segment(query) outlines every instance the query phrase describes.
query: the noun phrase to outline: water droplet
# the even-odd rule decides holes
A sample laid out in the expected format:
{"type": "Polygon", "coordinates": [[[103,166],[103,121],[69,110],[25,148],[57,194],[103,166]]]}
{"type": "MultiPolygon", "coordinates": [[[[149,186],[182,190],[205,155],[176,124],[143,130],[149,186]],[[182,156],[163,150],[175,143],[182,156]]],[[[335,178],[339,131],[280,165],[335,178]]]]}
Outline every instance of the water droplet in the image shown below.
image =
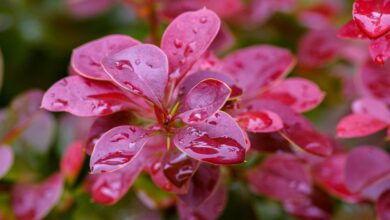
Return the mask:
{"type": "Polygon", "coordinates": [[[384,65],[385,61],[384,62],[384,57],[381,55],[379,55],[375,57],[375,61],[377,64],[384,65]]]}
{"type": "Polygon", "coordinates": [[[117,169],[119,168],[128,162],[133,158],[134,154],[130,153],[118,152],[114,152],[106,155],[102,157],[95,162],[91,168],[91,171],[97,173],[102,173],[117,169]]]}
{"type": "Polygon", "coordinates": [[[192,30],[194,34],[197,34],[199,30],[197,27],[194,27],[192,30]]]}
{"type": "Polygon", "coordinates": [[[158,174],[156,173],[160,170],[161,166],[161,163],[160,162],[156,162],[152,165],[151,170],[152,174],[158,174]]]}
{"type": "Polygon", "coordinates": [[[136,65],[138,65],[142,62],[138,59],[137,59],[134,61],[136,65]]]}
{"type": "Polygon", "coordinates": [[[186,58],[183,58],[179,60],[179,62],[182,66],[183,65],[186,63],[186,58]]]}
{"type": "Polygon", "coordinates": [[[174,46],[177,48],[181,48],[183,44],[181,40],[177,39],[175,39],[174,42],[174,46]]]}
{"type": "Polygon", "coordinates": [[[67,87],[68,83],[67,79],[64,79],[60,81],[60,85],[65,87],[66,85],[67,87]]]}
{"type": "Polygon", "coordinates": [[[184,56],[187,56],[194,52],[196,48],[196,43],[194,42],[190,42],[192,43],[189,43],[186,47],[184,51],[184,56]]]}
{"type": "Polygon", "coordinates": [[[203,16],[199,19],[199,22],[203,24],[207,23],[208,20],[207,17],[203,16]]]}
{"type": "Polygon", "coordinates": [[[119,133],[112,136],[110,140],[112,142],[118,142],[122,140],[125,140],[129,138],[129,134],[122,132],[123,133],[119,133]]]}
{"type": "Polygon", "coordinates": [[[116,61],[115,64],[115,65],[118,70],[122,70],[127,69],[131,71],[134,71],[133,67],[130,62],[131,61],[125,60],[118,60],[120,61],[116,61]]]}
{"type": "Polygon", "coordinates": [[[56,99],[52,104],[54,107],[59,108],[63,108],[67,106],[68,105],[68,101],[61,99],[56,99]]]}
{"type": "Polygon", "coordinates": [[[123,84],[125,84],[129,90],[133,93],[137,95],[141,95],[143,94],[141,90],[140,90],[136,87],[130,82],[128,81],[124,81],[123,84]]]}

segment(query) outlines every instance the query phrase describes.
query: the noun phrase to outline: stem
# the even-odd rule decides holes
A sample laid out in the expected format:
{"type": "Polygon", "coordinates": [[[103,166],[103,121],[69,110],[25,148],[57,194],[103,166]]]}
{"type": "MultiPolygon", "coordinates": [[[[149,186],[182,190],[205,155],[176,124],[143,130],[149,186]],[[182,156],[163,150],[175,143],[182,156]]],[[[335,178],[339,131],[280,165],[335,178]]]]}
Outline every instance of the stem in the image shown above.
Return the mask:
{"type": "Polygon", "coordinates": [[[155,0],[149,0],[147,1],[148,9],[148,20],[150,31],[150,35],[152,43],[156,44],[154,45],[159,45],[159,26],[158,19],[156,11],[156,7],[155,0]]]}

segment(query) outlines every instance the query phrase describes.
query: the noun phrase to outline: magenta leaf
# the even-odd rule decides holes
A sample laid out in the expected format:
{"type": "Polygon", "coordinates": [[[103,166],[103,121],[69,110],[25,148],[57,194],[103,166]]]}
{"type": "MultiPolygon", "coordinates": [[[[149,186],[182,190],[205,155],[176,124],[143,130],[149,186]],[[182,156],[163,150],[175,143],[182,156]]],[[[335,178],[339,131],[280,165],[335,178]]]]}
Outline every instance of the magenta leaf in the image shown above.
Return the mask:
{"type": "Polygon", "coordinates": [[[203,163],[199,167],[195,174],[191,179],[187,193],[178,196],[180,201],[182,201],[186,207],[195,208],[201,206],[205,201],[209,199],[212,194],[217,190],[220,177],[220,171],[219,167],[203,163]]]}
{"type": "Polygon", "coordinates": [[[346,162],[345,175],[345,179],[346,185],[351,192],[359,192],[364,190],[372,185],[376,182],[381,180],[384,176],[390,174],[390,158],[388,154],[384,151],[376,147],[364,146],[353,149],[349,154],[346,162]]]}
{"type": "Polygon", "coordinates": [[[353,102],[352,107],[353,112],[356,113],[368,114],[381,120],[384,122],[390,123],[390,112],[388,108],[384,103],[374,99],[370,98],[363,98],[357,100],[353,102]]]}
{"type": "Polygon", "coordinates": [[[372,58],[377,64],[382,64],[382,66],[385,62],[390,56],[390,34],[388,34],[384,36],[370,42],[370,54],[372,58]]]}
{"type": "MultiPolygon", "coordinates": [[[[105,72],[102,67],[101,61],[107,56],[111,55],[123,49],[137,45],[139,42],[131,37],[124,35],[110,35],[105,37],[92,41],[74,49],[71,59],[71,66],[72,70],[80,75],[91,79],[102,80],[110,80],[110,78],[105,72]]],[[[89,2],[90,5],[95,5],[95,3],[89,2]]]]}
{"type": "Polygon", "coordinates": [[[166,55],[158,47],[147,44],[141,44],[128,48],[124,49],[114,54],[103,59],[102,62],[103,67],[107,73],[113,80],[116,83],[120,86],[136,95],[145,97],[161,108],[165,89],[168,79],[168,61],[166,55]]]}
{"type": "Polygon", "coordinates": [[[356,0],[353,5],[353,18],[358,27],[363,31],[371,38],[377,38],[388,32],[390,29],[390,2],[383,0],[356,0]]]}
{"type": "Polygon", "coordinates": [[[104,12],[110,8],[114,1],[110,0],[66,0],[65,2],[69,10],[72,14],[73,15],[79,18],[85,18],[89,17],[96,16],[104,12]]]}
{"type": "Polygon", "coordinates": [[[189,157],[184,153],[175,148],[165,153],[164,157],[163,157],[161,162],[162,170],[167,179],[173,184],[177,187],[181,187],[190,180],[193,175],[198,168],[199,162],[189,157]]]}
{"type": "Polygon", "coordinates": [[[390,220],[390,190],[387,191],[381,195],[376,203],[376,211],[378,216],[380,220],[390,220]]]}
{"type": "Polygon", "coordinates": [[[301,200],[295,201],[288,201],[283,204],[285,209],[288,213],[297,217],[300,219],[324,220],[332,219],[332,215],[333,207],[332,201],[328,194],[318,190],[315,190],[312,194],[301,200]]]}
{"type": "Polygon", "coordinates": [[[331,29],[324,29],[322,30],[313,30],[309,32],[304,35],[299,44],[298,55],[299,65],[302,66],[312,68],[319,67],[333,60],[339,53],[342,46],[342,42],[336,36],[336,32],[331,29]]]}
{"type": "Polygon", "coordinates": [[[320,104],[323,99],[325,95],[316,84],[308,80],[301,78],[288,78],[270,89],[261,96],[274,100],[276,100],[290,107],[298,112],[304,112],[309,111],[313,109],[320,104]]]}
{"type": "Polygon", "coordinates": [[[141,128],[127,125],[116,127],[108,131],[99,138],[92,153],[90,161],[90,165],[91,173],[98,173],[111,172],[117,170],[126,166],[131,163],[136,156],[141,150],[147,140],[148,135],[147,131],[141,128]]]}
{"type": "Polygon", "coordinates": [[[204,122],[200,124],[187,126],[178,130],[177,131],[174,137],[174,142],[177,147],[191,157],[195,159],[215,164],[236,164],[244,162],[245,157],[245,153],[249,148],[249,141],[245,134],[234,120],[227,113],[219,111],[209,118],[204,122]]]}
{"type": "Polygon", "coordinates": [[[317,182],[328,191],[333,194],[347,201],[352,202],[356,202],[360,201],[360,197],[352,193],[346,188],[345,181],[345,167],[347,159],[347,154],[336,154],[329,157],[312,167],[312,173],[316,181],[317,182]]]}
{"type": "Polygon", "coordinates": [[[387,125],[387,123],[375,117],[368,114],[358,113],[354,113],[356,114],[351,114],[341,119],[338,124],[336,130],[337,136],[343,138],[348,138],[359,137],[369,135],[379,131],[380,130],[384,129],[387,125]]]}
{"type": "Polygon", "coordinates": [[[179,108],[177,113],[177,117],[181,118],[185,123],[190,124],[195,124],[203,122],[215,113],[220,109],[221,109],[230,96],[231,90],[226,84],[218,80],[212,79],[207,79],[200,82],[196,85],[187,93],[182,102],[179,108]]]}
{"type": "Polygon", "coordinates": [[[90,127],[87,137],[88,137],[87,140],[85,148],[87,154],[91,155],[94,148],[97,142],[101,136],[109,130],[115,127],[121,126],[122,125],[126,125],[130,123],[133,116],[130,112],[119,112],[113,114],[102,117],[97,118],[90,127]]]}
{"type": "Polygon", "coordinates": [[[220,28],[220,21],[217,15],[213,11],[203,8],[203,9],[183,13],[172,21],[165,31],[161,41],[161,48],[167,55],[169,60],[170,72],[175,74],[174,77],[179,77],[195,63],[208,48],[216,36],[220,28]]]}
{"type": "Polygon", "coordinates": [[[360,72],[360,77],[359,79],[362,86],[363,92],[366,96],[381,100],[383,102],[386,104],[390,104],[390,74],[388,74],[390,71],[390,63],[388,62],[383,65],[378,65],[370,60],[362,66],[360,72]]]}
{"type": "Polygon", "coordinates": [[[62,156],[60,164],[61,172],[62,176],[72,183],[77,177],[81,170],[83,164],[84,158],[84,154],[83,143],[80,141],[76,141],[71,144],[67,148],[62,156]]]}
{"type": "Polygon", "coordinates": [[[242,94],[242,90],[235,85],[235,83],[232,78],[225,74],[220,73],[207,70],[203,70],[205,71],[201,71],[190,74],[185,77],[178,86],[178,93],[179,99],[183,97],[185,95],[195,86],[202,81],[208,79],[215,79],[220,81],[224,83],[230,87],[231,91],[230,98],[235,98],[241,95],[242,94]]]}
{"type": "Polygon", "coordinates": [[[5,145],[1,145],[0,148],[0,179],[6,174],[11,167],[13,163],[14,158],[14,154],[12,150],[9,146],[5,145]]]}
{"type": "Polygon", "coordinates": [[[240,126],[246,130],[250,132],[257,133],[267,133],[277,131],[283,128],[283,123],[279,116],[273,112],[264,110],[265,111],[259,111],[242,113],[237,116],[236,119],[240,126]]]}
{"type": "Polygon", "coordinates": [[[259,94],[267,88],[286,76],[296,63],[295,58],[288,50],[272,46],[264,45],[262,46],[258,46],[242,49],[232,53],[224,59],[223,71],[229,74],[236,82],[239,88],[243,89],[243,98],[250,98],[259,94]]]}
{"type": "Polygon", "coordinates": [[[270,156],[258,166],[251,169],[247,174],[249,183],[252,190],[257,193],[264,194],[272,198],[283,201],[296,200],[302,199],[312,192],[310,175],[307,171],[303,163],[297,158],[289,154],[275,154],[270,156]]]}
{"type": "Polygon", "coordinates": [[[12,199],[12,208],[15,214],[18,219],[43,219],[56,204],[59,200],[63,190],[63,180],[60,174],[54,174],[42,183],[36,185],[30,184],[18,184],[14,186],[11,197],[12,199]]]}
{"type": "Polygon", "coordinates": [[[301,115],[297,113],[287,106],[284,105],[279,102],[274,101],[261,98],[252,102],[246,107],[248,111],[269,110],[279,115],[282,120],[284,124],[283,128],[279,133],[289,141],[293,146],[298,148],[306,152],[320,156],[327,156],[332,153],[333,147],[327,137],[326,137],[315,130],[311,124],[306,118],[301,115]]]}
{"type": "Polygon", "coordinates": [[[45,94],[42,101],[42,107],[50,111],[58,112],[63,111],[79,116],[85,117],[92,116],[102,116],[125,110],[135,108],[132,98],[119,89],[119,88],[108,82],[104,82],[94,81],[77,76],[69,76],[59,81],[49,88],[45,94]]]}
{"type": "Polygon", "coordinates": [[[364,32],[361,31],[361,30],[356,24],[353,20],[351,20],[340,29],[338,33],[338,37],[346,39],[365,39],[367,38],[364,32]]]}
{"type": "Polygon", "coordinates": [[[227,200],[227,195],[228,193],[226,187],[221,184],[219,184],[211,196],[207,200],[197,207],[193,208],[188,206],[183,202],[179,200],[177,205],[180,219],[192,219],[213,220],[217,219],[222,213],[225,207],[227,200]]]}

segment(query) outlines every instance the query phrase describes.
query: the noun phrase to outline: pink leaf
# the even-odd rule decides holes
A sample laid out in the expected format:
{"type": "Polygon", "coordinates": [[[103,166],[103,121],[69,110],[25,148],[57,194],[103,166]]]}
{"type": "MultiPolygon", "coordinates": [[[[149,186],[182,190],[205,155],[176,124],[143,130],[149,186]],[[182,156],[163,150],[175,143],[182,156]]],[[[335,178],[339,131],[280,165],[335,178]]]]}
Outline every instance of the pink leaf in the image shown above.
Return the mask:
{"type": "Polygon", "coordinates": [[[388,34],[384,36],[370,42],[370,54],[372,58],[377,64],[382,64],[382,66],[385,62],[390,56],[390,34],[388,34]]]}
{"type": "Polygon", "coordinates": [[[365,146],[353,149],[349,154],[346,163],[345,173],[345,177],[346,185],[351,192],[358,192],[363,190],[373,184],[377,181],[383,178],[384,175],[390,174],[390,158],[388,154],[384,151],[376,147],[365,146]]]}
{"type": "Polygon", "coordinates": [[[390,190],[388,190],[380,196],[376,204],[376,211],[379,218],[379,220],[390,220],[390,190]]]}
{"type": "Polygon", "coordinates": [[[43,219],[56,204],[59,200],[63,190],[63,180],[60,174],[54,174],[43,182],[39,184],[35,185],[29,184],[18,184],[14,186],[11,197],[12,199],[12,207],[14,212],[18,219],[43,219]]]}
{"type": "Polygon", "coordinates": [[[358,27],[363,31],[371,38],[377,38],[386,33],[390,30],[390,2],[383,0],[356,0],[353,5],[353,18],[358,27]]]}
{"type": "Polygon", "coordinates": [[[345,117],[340,120],[337,126],[336,131],[338,137],[344,138],[348,138],[359,137],[369,135],[379,131],[380,130],[384,129],[387,125],[387,123],[375,117],[368,114],[358,113],[354,114],[352,114],[345,117]]]}
{"type": "Polygon", "coordinates": [[[119,112],[114,114],[102,117],[97,118],[94,122],[90,127],[86,144],[86,153],[90,155],[91,155],[94,148],[97,142],[102,135],[111,129],[122,125],[128,125],[133,117],[133,115],[129,112],[119,112]]]}
{"type": "Polygon", "coordinates": [[[294,146],[306,152],[320,156],[327,156],[331,154],[333,149],[332,145],[326,137],[315,130],[311,124],[306,118],[292,110],[292,109],[278,102],[261,98],[249,103],[247,107],[248,111],[269,110],[279,115],[282,120],[284,124],[284,127],[279,133],[287,139],[294,146]]]}
{"type": "Polygon", "coordinates": [[[234,120],[226,113],[221,111],[216,113],[201,124],[187,126],[178,130],[177,131],[174,137],[174,142],[177,147],[191,157],[195,159],[215,164],[233,164],[242,163],[245,158],[245,153],[249,147],[249,141],[244,133],[234,120]]]}
{"type": "Polygon", "coordinates": [[[262,96],[270,99],[279,101],[284,104],[291,107],[293,109],[298,112],[304,112],[309,111],[313,109],[320,104],[323,99],[325,95],[316,84],[308,80],[301,78],[288,78],[270,89],[269,91],[265,92],[262,96]]]}
{"type": "Polygon", "coordinates": [[[187,93],[182,102],[179,108],[177,113],[177,117],[181,118],[185,123],[190,124],[195,124],[200,123],[204,121],[215,113],[220,109],[221,109],[228,99],[231,93],[231,89],[224,83],[218,80],[212,79],[207,79],[200,82],[196,85],[187,93]]]}
{"type": "Polygon", "coordinates": [[[75,141],[67,147],[61,159],[60,167],[62,176],[66,178],[68,181],[72,182],[76,179],[78,175],[81,170],[83,164],[84,158],[83,143],[80,141],[75,141]]]}
{"type": "Polygon", "coordinates": [[[91,173],[98,173],[111,172],[124,167],[131,163],[136,156],[141,150],[147,140],[148,135],[147,131],[141,128],[127,125],[123,125],[112,129],[103,134],[97,142],[91,156],[90,163],[91,173]]]}
{"type": "Polygon", "coordinates": [[[112,113],[135,108],[133,101],[130,97],[117,87],[110,83],[106,82],[93,81],[77,76],[69,76],[59,81],[49,88],[45,94],[42,101],[42,107],[48,110],[57,112],[62,111],[68,112],[75,115],[83,117],[94,116],[102,116],[112,114],[112,113]]]}
{"type": "Polygon", "coordinates": [[[220,177],[220,171],[219,167],[203,163],[199,167],[195,174],[191,179],[187,193],[178,196],[180,201],[182,201],[186,207],[195,208],[200,206],[217,190],[220,177]]]}
{"type": "MultiPolygon", "coordinates": [[[[137,40],[125,35],[110,35],[105,37],[92,41],[74,49],[71,59],[71,65],[72,71],[76,72],[82,76],[92,79],[101,80],[110,80],[110,78],[105,72],[102,67],[101,61],[107,56],[114,54],[123,49],[139,44],[137,40]]],[[[93,6],[95,3],[90,2],[93,6]]]]}
{"type": "Polygon", "coordinates": [[[272,198],[284,201],[295,200],[302,199],[311,192],[311,181],[310,176],[303,163],[292,155],[286,154],[275,154],[270,156],[258,166],[250,170],[247,175],[250,186],[254,192],[264,194],[272,198]]]}
{"type": "Polygon", "coordinates": [[[377,100],[369,98],[364,98],[356,100],[355,100],[352,105],[352,109],[354,113],[358,113],[367,114],[379,119],[383,121],[384,122],[390,123],[390,112],[387,106],[383,103],[377,100]]]}
{"type": "Polygon", "coordinates": [[[103,59],[102,62],[103,67],[107,73],[113,80],[117,84],[136,95],[143,96],[161,107],[164,96],[165,89],[168,79],[168,61],[166,55],[158,47],[147,44],[142,44],[127,48],[122,50],[114,54],[103,59]]]}
{"type": "Polygon", "coordinates": [[[383,65],[378,65],[370,60],[362,66],[360,70],[360,77],[359,79],[362,86],[363,92],[365,95],[379,100],[386,104],[390,104],[390,63],[388,62],[383,65]]]}
{"type": "Polygon", "coordinates": [[[165,154],[161,162],[162,170],[167,179],[177,187],[181,187],[190,180],[193,175],[198,168],[199,162],[190,158],[184,153],[176,149],[171,149],[167,152],[165,154]]]}
{"type": "Polygon", "coordinates": [[[14,158],[14,154],[12,150],[9,146],[5,145],[1,145],[0,148],[0,179],[6,174],[11,167],[13,163],[14,158]]]}
{"type": "Polygon", "coordinates": [[[333,60],[339,53],[342,46],[342,42],[336,36],[336,32],[331,29],[324,29],[322,30],[313,30],[305,34],[301,40],[299,44],[298,55],[299,64],[302,66],[312,68],[321,66],[333,60]]]}
{"type": "Polygon", "coordinates": [[[344,200],[351,202],[357,202],[361,200],[359,196],[355,195],[349,191],[346,187],[345,182],[345,167],[347,158],[347,154],[336,154],[329,157],[324,160],[318,164],[315,165],[312,169],[312,173],[317,182],[322,186],[328,191],[344,200]]]}
{"type": "Polygon", "coordinates": [[[264,110],[265,111],[259,111],[242,113],[236,117],[237,122],[239,123],[241,127],[250,132],[259,133],[267,133],[277,131],[283,128],[283,123],[279,116],[273,112],[264,110]]]}
{"type": "Polygon", "coordinates": [[[184,95],[185,95],[195,86],[202,81],[206,80],[207,79],[215,79],[220,81],[224,83],[230,87],[231,91],[230,98],[236,98],[242,94],[242,90],[236,86],[232,78],[225,74],[220,73],[207,70],[204,70],[187,75],[180,83],[177,87],[178,97],[180,99],[182,99],[184,95]]]}
{"type": "Polygon", "coordinates": [[[192,66],[196,61],[208,48],[218,33],[220,26],[220,21],[217,15],[212,11],[204,8],[197,11],[192,11],[183,13],[170,23],[165,32],[162,38],[161,47],[167,55],[169,60],[170,72],[175,74],[174,76],[178,78],[192,66]]]}
{"type": "Polygon", "coordinates": [[[209,198],[200,205],[196,207],[189,207],[183,202],[179,200],[178,205],[178,210],[180,219],[192,219],[213,220],[217,219],[222,214],[226,204],[227,200],[227,195],[228,193],[226,187],[221,184],[219,184],[213,193],[209,198]]]}
{"type": "Polygon", "coordinates": [[[364,32],[361,31],[361,30],[356,24],[353,20],[351,20],[341,28],[338,32],[338,37],[346,39],[365,39],[367,38],[364,32]]]}
{"type": "Polygon", "coordinates": [[[85,18],[99,15],[103,12],[108,10],[113,3],[115,1],[109,0],[66,0],[65,2],[67,6],[72,14],[73,15],[80,18],[85,18]]]}
{"type": "Polygon", "coordinates": [[[236,82],[238,87],[243,88],[243,98],[250,98],[260,93],[273,84],[285,77],[295,64],[295,57],[287,50],[272,46],[265,45],[261,46],[258,46],[242,49],[232,53],[224,59],[224,65],[222,71],[228,73],[236,82]]]}

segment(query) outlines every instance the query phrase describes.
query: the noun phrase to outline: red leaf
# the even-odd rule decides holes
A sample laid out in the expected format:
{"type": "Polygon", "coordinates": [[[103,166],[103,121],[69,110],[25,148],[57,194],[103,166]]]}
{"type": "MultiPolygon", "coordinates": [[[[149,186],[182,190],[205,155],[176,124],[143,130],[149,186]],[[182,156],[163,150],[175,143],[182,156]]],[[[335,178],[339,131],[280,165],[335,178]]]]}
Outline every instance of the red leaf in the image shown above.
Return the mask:
{"type": "Polygon", "coordinates": [[[224,83],[230,87],[231,91],[230,98],[235,98],[241,95],[242,94],[242,90],[236,86],[232,78],[225,74],[220,73],[207,70],[204,70],[187,75],[180,83],[177,87],[178,97],[180,99],[182,99],[184,95],[186,95],[191,89],[202,81],[206,80],[207,79],[215,79],[220,81],[224,83]]]}
{"type": "Polygon", "coordinates": [[[218,80],[212,79],[207,79],[200,82],[196,85],[187,93],[182,102],[179,108],[177,113],[177,117],[181,118],[185,123],[190,124],[195,124],[203,122],[206,120],[220,109],[221,109],[228,99],[231,93],[231,89],[224,83],[218,80]]]}
{"type": "Polygon", "coordinates": [[[174,142],[177,147],[191,157],[195,159],[215,164],[233,164],[242,163],[245,158],[245,153],[249,147],[249,141],[245,134],[232,118],[226,113],[221,111],[216,113],[201,124],[193,125],[178,129],[174,137],[174,142]]]}
{"type": "Polygon", "coordinates": [[[84,159],[83,143],[80,141],[75,141],[67,147],[62,157],[60,165],[61,171],[62,176],[66,178],[68,181],[73,182],[77,177],[82,167],[84,159]]]}
{"type": "Polygon", "coordinates": [[[302,200],[296,201],[290,201],[284,202],[284,207],[287,212],[301,219],[314,220],[327,220],[332,219],[332,215],[333,207],[332,201],[328,194],[318,190],[315,190],[313,193],[302,200]]]}
{"type": "Polygon", "coordinates": [[[188,207],[184,203],[179,200],[178,205],[178,210],[180,219],[194,219],[209,220],[213,220],[217,219],[222,214],[226,204],[227,200],[227,195],[228,193],[226,188],[221,183],[210,197],[203,203],[199,206],[194,208],[188,207]]]}
{"type": "Polygon", "coordinates": [[[286,154],[275,154],[270,156],[258,166],[248,171],[248,180],[251,188],[254,192],[264,194],[272,198],[284,201],[292,200],[293,201],[302,199],[311,193],[311,181],[310,176],[302,162],[297,158],[292,155],[286,154]]]}
{"type": "Polygon", "coordinates": [[[390,190],[388,190],[380,196],[376,204],[376,211],[379,218],[379,220],[390,220],[390,190]]]}
{"type": "Polygon", "coordinates": [[[12,207],[15,214],[18,219],[43,219],[56,204],[59,200],[63,190],[63,180],[60,174],[54,174],[43,182],[39,184],[35,185],[29,184],[18,184],[14,186],[11,197],[12,199],[12,207]]]}
{"type": "MultiPolygon", "coordinates": [[[[384,36],[370,42],[370,54],[372,58],[377,64],[382,64],[382,66],[385,62],[390,56],[390,34],[388,34],[384,36]]],[[[389,17],[390,19],[390,14],[389,17]]]]}
{"type": "Polygon", "coordinates": [[[166,152],[161,162],[162,170],[167,179],[176,186],[180,188],[189,181],[195,172],[198,168],[199,162],[190,158],[184,153],[180,151],[175,148],[173,148],[166,152]]]}
{"type": "Polygon", "coordinates": [[[113,2],[112,0],[66,0],[65,2],[69,10],[72,14],[74,16],[81,18],[85,18],[99,15],[109,9],[113,2]]]}
{"type": "Polygon", "coordinates": [[[363,31],[371,38],[377,38],[388,32],[390,29],[390,2],[383,0],[356,0],[353,5],[353,13],[352,11],[353,18],[358,27],[363,31]]]}
{"type": "Polygon", "coordinates": [[[361,30],[356,24],[353,20],[351,20],[340,29],[337,35],[338,37],[346,39],[367,39],[367,38],[364,32],[361,31],[361,30]]]}
{"type": "Polygon", "coordinates": [[[354,113],[368,114],[383,121],[384,122],[390,123],[390,112],[387,106],[383,103],[377,100],[369,98],[360,98],[362,99],[355,100],[352,105],[352,109],[354,113]]]}
{"type": "Polygon", "coordinates": [[[320,104],[323,99],[325,95],[316,84],[308,80],[301,78],[288,78],[270,89],[261,96],[274,100],[276,100],[290,107],[298,112],[304,112],[309,111],[313,109],[320,104]]]}
{"type": "Polygon", "coordinates": [[[362,86],[363,91],[365,95],[379,100],[387,104],[390,104],[390,63],[388,62],[383,65],[378,65],[370,60],[363,65],[360,71],[360,77],[359,79],[362,86]]]}
{"type": "Polygon", "coordinates": [[[187,194],[178,195],[180,201],[182,201],[185,206],[191,209],[195,209],[200,206],[211,197],[213,193],[217,190],[220,176],[220,171],[219,167],[203,163],[199,167],[195,174],[191,179],[187,194]]]}
{"type": "Polygon", "coordinates": [[[113,80],[116,83],[120,86],[136,95],[145,97],[161,108],[165,89],[168,79],[168,61],[166,55],[158,47],[147,44],[142,44],[127,48],[122,50],[110,56],[108,56],[102,60],[102,65],[106,72],[113,80]]]}
{"type": "Polygon", "coordinates": [[[284,124],[284,128],[280,132],[292,145],[298,147],[306,152],[314,154],[320,156],[327,156],[331,154],[333,149],[332,145],[326,137],[315,130],[311,124],[306,118],[301,115],[297,113],[287,106],[275,101],[264,99],[258,99],[250,103],[247,107],[248,111],[269,110],[279,115],[282,120],[284,124]]]}
{"type": "Polygon", "coordinates": [[[112,113],[131,109],[135,107],[132,102],[135,100],[126,95],[122,90],[108,82],[94,81],[77,76],[69,76],[59,81],[49,88],[45,94],[42,101],[42,107],[50,111],[58,112],[63,111],[82,117],[107,115],[112,113]]]}
{"type": "Polygon", "coordinates": [[[348,138],[359,137],[369,135],[379,131],[380,130],[384,129],[387,125],[387,123],[375,117],[368,114],[359,113],[355,113],[347,116],[341,119],[338,124],[336,130],[337,136],[343,138],[348,138]]]}
{"type": "Polygon", "coordinates": [[[218,33],[220,26],[220,21],[217,15],[213,11],[203,8],[203,9],[183,13],[172,21],[165,31],[161,41],[161,48],[168,55],[170,70],[171,74],[178,78],[189,69],[208,48],[218,33]]]}
{"type": "Polygon", "coordinates": [[[228,73],[236,82],[239,88],[243,89],[243,98],[247,99],[255,96],[286,76],[296,63],[295,58],[289,51],[282,48],[272,46],[264,45],[262,46],[258,46],[242,49],[232,53],[224,59],[224,66],[222,71],[228,73]]]}
{"type": "MultiPolygon", "coordinates": [[[[74,49],[71,59],[71,65],[72,71],[76,72],[82,76],[92,79],[101,80],[110,80],[110,78],[105,72],[102,67],[101,61],[107,56],[111,55],[118,52],[123,49],[137,45],[139,42],[131,37],[124,35],[108,35],[108,36],[92,41],[74,49]]],[[[90,2],[89,5],[95,5],[95,3],[90,2]]]]}
{"type": "Polygon", "coordinates": [[[336,36],[336,32],[331,29],[325,29],[321,30],[313,30],[305,34],[301,40],[299,44],[298,55],[299,64],[302,66],[312,68],[321,66],[329,62],[335,58],[339,53],[342,46],[342,42],[336,36]]]}
{"type": "Polygon", "coordinates": [[[258,111],[254,112],[250,112],[242,113],[236,117],[237,122],[241,125],[240,126],[250,132],[259,133],[267,133],[277,131],[283,128],[283,123],[279,116],[276,114],[270,111],[258,111]]]}
{"type": "Polygon", "coordinates": [[[9,146],[5,145],[1,145],[0,148],[0,179],[6,174],[11,167],[13,163],[14,158],[14,154],[12,150],[9,146]]]}
{"type": "Polygon", "coordinates": [[[116,127],[108,131],[99,138],[92,153],[90,161],[90,165],[91,173],[98,173],[111,172],[122,168],[130,164],[139,153],[146,142],[148,135],[147,131],[141,128],[127,125],[116,127]]]}
{"type": "Polygon", "coordinates": [[[357,202],[361,200],[358,196],[352,193],[346,188],[345,181],[345,167],[347,158],[347,154],[336,154],[329,157],[324,160],[318,164],[315,165],[312,169],[312,173],[317,182],[321,185],[328,191],[344,200],[351,202],[357,202]]]}
{"type": "Polygon", "coordinates": [[[384,151],[376,147],[365,146],[353,149],[349,154],[346,163],[345,173],[345,177],[346,185],[351,192],[358,192],[363,190],[376,182],[381,179],[386,175],[390,174],[390,158],[388,154],[384,151]]]}
{"type": "Polygon", "coordinates": [[[90,127],[86,144],[86,153],[90,155],[91,155],[94,148],[97,142],[101,136],[102,135],[111,129],[122,125],[127,125],[131,122],[131,118],[134,116],[129,112],[119,112],[114,114],[102,117],[97,118],[94,122],[90,127]]]}

